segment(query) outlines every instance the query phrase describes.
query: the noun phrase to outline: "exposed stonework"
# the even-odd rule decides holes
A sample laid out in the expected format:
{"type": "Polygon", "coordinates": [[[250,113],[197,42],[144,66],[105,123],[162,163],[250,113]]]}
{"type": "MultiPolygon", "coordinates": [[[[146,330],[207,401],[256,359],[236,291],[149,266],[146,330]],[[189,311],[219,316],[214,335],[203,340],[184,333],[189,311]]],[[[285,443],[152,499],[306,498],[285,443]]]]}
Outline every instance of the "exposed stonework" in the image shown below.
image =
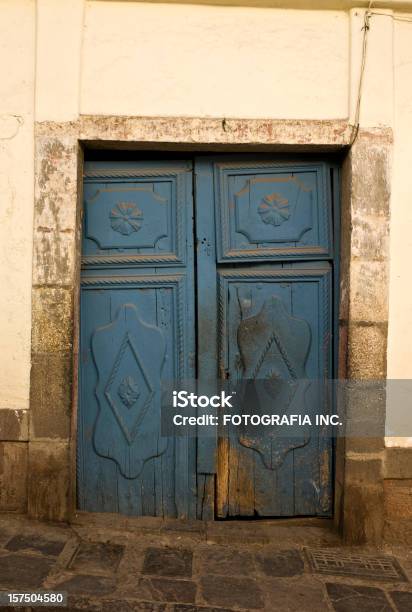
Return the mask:
{"type": "MultiPolygon", "coordinates": [[[[81,184],[78,141],[107,148],[174,150],[343,152],[350,146],[352,130],[346,121],[299,121],[178,118],[100,117],[82,116],[75,123],[37,123],[36,128],[36,193],[33,286],[33,363],[31,396],[33,415],[30,431],[33,440],[30,444],[29,512],[33,516],[64,520],[72,511],[76,431],[72,432],[71,461],[69,451],[69,419],[77,381],[71,363],[76,351],[76,321],[77,315],[80,226],[80,207],[78,203],[81,184]],[[50,369],[57,373],[52,384],[48,384],[50,369]],[[56,422],[48,428],[54,405],[56,422]],[[47,494],[52,490],[57,492],[51,501],[47,494]],[[47,388],[49,392],[46,400],[43,392],[47,388]]],[[[389,179],[392,132],[387,129],[360,131],[344,162],[342,186],[340,333],[340,376],[361,379],[382,379],[386,371],[388,226],[390,183],[389,179]]],[[[365,442],[351,440],[347,450],[374,454],[345,462],[345,441],[337,444],[336,505],[336,521],[343,529],[346,540],[354,543],[379,542],[383,531],[383,458],[374,456],[383,448],[383,438],[365,442]]]]}
{"type": "Polygon", "coordinates": [[[406,544],[412,545],[412,478],[407,479],[389,479],[384,481],[385,507],[385,515],[384,538],[389,542],[405,545],[406,544]]]}
{"type": "Polygon", "coordinates": [[[412,448],[386,448],[385,453],[384,470],[385,516],[384,539],[389,542],[402,545],[407,544],[412,545],[412,448]]]}
{"type": "MultiPolygon", "coordinates": [[[[343,171],[342,224],[340,335],[340,375],[353,380],[383,380],[386,374],[388,303],[389,225],[392,132],[388,129],[361,130],[345,161],[343,171]]],[[[369,406],[355,393],[351,393],[348,409],[353,413],[368,408],[375,410],[382,420],[382,436],[372,438],[353,438],[346,440],[343,492],[340,498],[343,517],[343,535],[347,542],[358,544],[366,542],[378,543],[382,540],[384,523],[383,503],[384,497],[383,481],[385,396],[372,398],[368,395],[369,406]],[[356,458],[349,458],[349,453],[357,453],[356,458]]]]}
{"type": "Polygon", "coordinates": [[[346,458],[346,483],[358,485],[373,485],[382,480],[382,458],[380,455],[353,453],[349,453],[346,458]]]}
{"type": "Polygon", "coordinates": [[[0,409],[0,441],[28,441],[28,410],[0,409]]]}
{"type": "Polygon", "coordinates": [[[71,285],[73,280],[75,251],[73,247],[76,228],[76,208],[72,202],[76,202],[77,192],[77,140],[66,135],[58,139],[54,138],[37,138],[36,143],[35,219],[34,228],[34,245],[33,284],[38,286],[51,285],[71,285]]]}
{"type": "Polygon", "coordinates": [[[379,380],[385,377],[386,373],[387,322],[379,324],[360,322],[362,323],[354,323],[349,326],[348,353],[348,378],[364,380],[364,379],[379,380]]]}
{"type": "Polygon", "coordinates": [[[388,479],[412,479],[412,448],[386,448],[385,452],[384,473],[384,477],[388,479]]]}
{"type": "Polygon", "coordinates": [[[78,121],[65,123],[41,122],[36,125],[36,137],[61,138],[73,137],[86,142],[109,146],[117,143],[129,148],[138,148],[145,144],[153,143],[157,148],[168,143],[188,148],[199,145],[208,148],[213,144],[221,146],[225,145],[238,146],[244,144],[249,148],[254,145],[261,145],[274,150],[283,150],[288,146],[296,150],[312,147],[335,150],[350,143],[351,129],[346,120],[297,120],[225,119],[178,117],[113,117],[81,116],[78,121]]]}
{"type": "MultiPolygon", "coordinates": [[[[387,267],[384,262],[375,260],[355,260],[351,264],[351,282],[352,294],[351,298],[352,314],[356,321],[374,323],[386,323],[388,314],[388,308],[386,290],[388,283],[388,272],[387,267]]],[[[368,229],[362,229],[362,240],[367,242],[370,235],[368,229]]],[[[385,247],[380,249],[379,256],[384,257],[388,252],[387,241],[385,247]]],[[[355,229],[352,234],[352,238],[355,239],[355,229]]]]}
{"type": "Polygon", "coordinates": [[[384,488],[385,490],[385,514],[390,520],[403,519],[407,519],[412,520],[412,479],[398,480],[391,480],[385,480],[384,488]]]}
{"type": "Polygon", "coordinates": [[[72,376],[72,355],[70,351],[54,353],[38,353],[33,355],[31,379],[32,383],[31,390],[30,439],[60,439],[67,440],[70,435],[70,422],[72,395],[72,389],[70,383],[72,376]]]}
{"type": "Polygon", "coordinates": [[[54,353],[70,351],[72,347],[72,333],[73,323],[72,300],[72,289],[57,287],[45,287],[35,287],[33,290],[32,316],[36,324],[33,328],[32,339],[32,352],[34,355],[38,353],[54,353]]]}
{"type": "Polygon", "coordinates": [[[69,448],[67,442],[59,442],[49,443],[31,441],[29,447],[28,516],[42,519],[63,521],[68,519],[69,510],[68,505],[70,481],[69,448]]]}
{"type": "Polygon", "coordinates": [[[9,511],[14,511],[25,512],[27,500],[27,454],[28,444],[20,442],[0,442],[0,512],[9,511]]]}
{"type": "Polygon", "coordinates": [[[381,543],[383,535],[384,519],[383,511],[384,501],[384,494],[382,481],[377,484],[368,486],[364,484],[355,485],[345,482],[344,494],[343,519],[343,531],[344,541],[349,544],[357,544],[364,543],[377,544],[381,543]]]}

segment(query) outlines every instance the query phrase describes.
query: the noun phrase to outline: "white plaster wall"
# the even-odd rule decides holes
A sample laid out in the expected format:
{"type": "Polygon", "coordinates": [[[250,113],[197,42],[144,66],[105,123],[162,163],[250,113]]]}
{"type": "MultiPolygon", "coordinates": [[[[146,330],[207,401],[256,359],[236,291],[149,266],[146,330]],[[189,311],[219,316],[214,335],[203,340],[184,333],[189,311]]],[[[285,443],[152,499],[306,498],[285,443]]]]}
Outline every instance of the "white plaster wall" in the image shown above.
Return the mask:
{"type": "Polygon", "coordinates": [[[68,121],[75,120],[79,113],[80,93],[81,47],[83,35],[84,0],[37,0],[36,41],[36,76],[35,109],[36,121],[68,121]]]}
{"type": "Polygon", "coordinates": [[[35,40],[35,0],[0,0],[0,408],[24,409],[29,406],[31,300],[32,237],[33,225],[33,123],[35,40]]]}
{"type": "Polygon", "coordinates": [[[81,114],[256,117],[321,119],[346,117],[348,113],[348,61],[349,57],[348,16],[346,12],[277,10],[249,8],[91,1],[86,3],[85,24],[82,60],[81,114]]]}
{"type": "MultiPolygon", "coordinates": [[[[390,238],[390,287],[388,351],[388,379],[412,379],[412,273],[411,268],[412,238],[412,73],[412,22],[395,21],[394,68],[394,107],[395,111],[394,132],[394,150],[391,207],[390,238]]],[[[405,430],[409,437],[388,439],[387,444],[391,446],[412,446],[412,385],[411,382],[399,386],[408,390],[403,396],[403,404],[400,405],[399,394],[393,392],[388,399],[388,424],[401,410],[404,415],[405,430]]]]}
{"type": "Polygon", "coordinates": [[[412,73],[412,23],[395,22],[394,67],[394,80],[395,88],[394,95],[395,117],[394,130],[395,140],[394,147],[391,219],[390,237],[391,253],[390,276],[390,313],[388,359],[388,378],[412,378],[412,273],[411,268],[412,238],[412,73]]]}

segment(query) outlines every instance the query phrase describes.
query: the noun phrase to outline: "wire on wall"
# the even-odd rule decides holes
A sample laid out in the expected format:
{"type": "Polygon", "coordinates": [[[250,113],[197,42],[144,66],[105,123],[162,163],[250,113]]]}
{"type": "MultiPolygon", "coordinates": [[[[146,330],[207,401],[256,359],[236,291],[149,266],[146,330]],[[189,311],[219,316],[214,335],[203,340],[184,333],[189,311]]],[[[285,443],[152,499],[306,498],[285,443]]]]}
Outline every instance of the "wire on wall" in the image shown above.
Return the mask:
{"type": "Polygon", "coordinates": [[[364,15],[364,23],[362,28],[363,34],[361,64],[359,80],[358,91],[354,120],[350,142],[350,148],[354,143],[358,135],[360,126],[360,113],[364,75],[366,62],[367,51],[368,35],[370,28],[370,20],[372,16],[382,16],[391,18],[395,21],[412,23],[412,17],[396,15],[392,15],[374,10],[372,11],[373,0],[371,0],[368,7],[364,15]]]}
{"type": "Polygon", "coordinates": [[[364,15],[363,35],[361,63],[358,90],[354,121],[350,143],[350,148],[354,143],[359,133],[360,121],[360,113],[363,83],[366,61],[368,37],[370,26],[370,19],[372,14],[371,10],[372,2],[370,2],[369,6],[364,15]]]}

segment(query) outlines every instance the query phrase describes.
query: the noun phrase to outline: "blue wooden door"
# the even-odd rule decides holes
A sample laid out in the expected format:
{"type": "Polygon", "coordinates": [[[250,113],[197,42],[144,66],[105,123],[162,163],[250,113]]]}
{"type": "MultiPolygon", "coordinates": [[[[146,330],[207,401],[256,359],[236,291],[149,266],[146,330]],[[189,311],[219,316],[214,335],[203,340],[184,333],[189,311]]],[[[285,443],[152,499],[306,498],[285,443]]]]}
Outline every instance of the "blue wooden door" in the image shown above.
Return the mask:
{"type": "MultiPolygon", "coordinates": [[[[258,381],[257,389],[264,389],[277,412],[291,412],[292,401],[297,401],[301,411],[312,416],[330,409],[321,381],[332,376],[332,284],[333,260],[331,171],[327,164],[222,157],[196,160],[196,177],[199,289],[199,376],[209,378],[215,372],[233,384],[244,379],[258,381]]],[[[295,438],[279,435],[277,428],[255,428],[228,426],[220,429],[218,440],[200,440],[198,451],[198,471],[202,475],[206,496],[201,512],[206,516],[212,499],[218,517],[259,517],[309,515],[329,516],[332,510],[332,446],[330,438],[319,437],[317,430],[295,438]],[[216,497],[213,501],[213,473],[216,479],[216,497]],[[211,459],[214,444],[217,448],[215,464],[211,459]]],[[[248,412],[256,411],[257,404],[252,401],[248,412]]]]}
{"type": "MultiPolygon", "coordinates": [[[[192,162],[87,163],[85,169],[82,249],[78,449],[78,505],[81,510],[206,519],[251,516],[265,517],[307,515],[329,516],[332,510],[332,446],[330,440],[319,437],[315,431],[298,440],[277,436],[276,430],[268,430],[257,436],[246,428],[228,427],[213,437],[185,438],[160,436],[160,393],[162,380],[223,378],[234,383],[245,379],[261,381],[285,411],[301,380],[321,381],[333,375],[333,287],[336,283],[332,219],[332,166],[322,162],[288,162],[264,158],[198,157],[192,162]],[[194,247],[193,209],[197,228],[194,247]]],[[[326,412],[331,408],[314,385],[302,395],[306,413],[326,412]]]]}
{"type": "Polygon", "coordinates": [[[194,377],[194,309],[192,164],[188,162],[142,162],[129,164],[87,163],[85,169],[84,190],[81,295],[80,364],[79,381],[78,505],[81,510],[114,512],[135,515],[194,517],[196,507],[195,482],[196,471],[194,440],[165,438],[160,435],[160,395],[162,379],[183,379],[194,377]]]}

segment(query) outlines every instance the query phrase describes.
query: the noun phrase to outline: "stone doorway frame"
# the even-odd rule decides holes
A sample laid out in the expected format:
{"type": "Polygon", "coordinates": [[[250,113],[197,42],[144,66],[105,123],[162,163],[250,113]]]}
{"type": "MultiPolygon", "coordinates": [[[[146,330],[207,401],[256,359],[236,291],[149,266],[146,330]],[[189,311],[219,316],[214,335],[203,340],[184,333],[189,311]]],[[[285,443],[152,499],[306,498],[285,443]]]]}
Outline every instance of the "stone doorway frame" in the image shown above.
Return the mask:
{"type": "MultiPolygon", "coordinates": [[[[196,151],[223,152],[320,153],[341,152],[343,159],[341,197],[339,344],[339,378],[383,380],[386,376],[386,351],[387,347],[390,172],[392,148],[392,130],[387,128],[360,129],[354,144],[350,147],[353,130],[346,120],[312,121],[186,118],[179,117],[147,118],[133,117],[81,116],[77,121],[65,123],[42,122],[35,125],[35,195],[32,302],[32,353],[28,477],[28,513],[33,518],[66,521],[74,520],[76,512],[76,446],[78,331],[82,197],[83,145],[116,150],[196,151]]],[[[348,440],[339,439],[336,448],[335,473],[335,523],[346,541],[352,543],[379,543],[382,539],[384,520],[384,493],[383,484],[384,438],[348,440]]]]}

